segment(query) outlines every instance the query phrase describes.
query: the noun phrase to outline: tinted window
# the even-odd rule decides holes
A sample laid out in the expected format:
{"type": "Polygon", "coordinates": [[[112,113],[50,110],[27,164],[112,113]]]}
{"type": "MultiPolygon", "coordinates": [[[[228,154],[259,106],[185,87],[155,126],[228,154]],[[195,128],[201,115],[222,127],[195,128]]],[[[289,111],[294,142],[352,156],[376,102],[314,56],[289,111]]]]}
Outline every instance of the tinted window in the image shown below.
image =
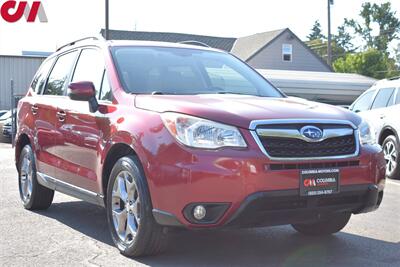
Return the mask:
{"type": "Polygon", "coordinates": [[[397,95],[395,103],[398,104],[400,104],[400,89],[397,90],[397,95]]]}
{"type": "Polygon", "coordinates": [[[99,97],[99,101],[100,100],[112,101],[112,94],[110,84],[107,75],[106,71],[104,71],[103,79],[102,83],[101,92],[99,97]]]}
{"type": "Polygon", "coordinates": [[[368,110],[371,104],[373,95],[374,95],[375,91],[369,91],[360,97],[354,104],[351,111],[360,112],[368,110]]]}
{"type": "Polygon", "coordinates": [[[45,89],[44,94],[49,95],[63,95],[65,86],[68,80],[71,69],[74,63],[77,51],[66,54],[59,57],[50,75],[45,89]]]}
{"type": "Polygon", "coordinates": [[[150,47],[113,47],[113,55],[117,65],[120,77],[126,90],[131,93],[148,94],[155,92],[166,94],[178,94],[182,95],[195,94],[205,94],[232,93],[263,96],[270,97],[280,97],[284,96],[260,75],[241,61],[226,53],[194,49],[180,48],[150,47]],[[229,84],[238,84],[238,80],[240,85],[233,89],[228,87],[229,84]]]}
{"type": "Polygon", "coordinates": [[[391,97],[394,91],[394,88],[383,88],[385,89],[380,89],[376,97],[372,106],[372,109],[387,107],[389,100],[391,97]]]}
{"type": "Polygon", "coordinates": [[[31,87],[32,88],[34,92],[40,93],[42,88],[45,83],[47,76],[51,68],[53,63],[53,59],[49,59],[51,60],[46,60],[40,67],[37,73],[32,82],[31,87]]]}
{"type": "Polygon", "coordinates": [[[98,50],[92,49],[85,49],[81,52],[73,77],[72,82],[90,81],[94,84],[96,91],[96,96],[98,96],[100,90],[104,69],[104,61],[101,54],[98,50]]]}

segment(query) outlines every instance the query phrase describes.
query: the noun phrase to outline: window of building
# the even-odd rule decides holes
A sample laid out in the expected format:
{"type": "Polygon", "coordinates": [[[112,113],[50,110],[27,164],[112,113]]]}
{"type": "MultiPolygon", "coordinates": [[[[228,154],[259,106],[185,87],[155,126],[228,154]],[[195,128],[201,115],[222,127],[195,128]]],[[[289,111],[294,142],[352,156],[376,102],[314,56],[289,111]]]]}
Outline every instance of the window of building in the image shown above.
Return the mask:
{"type": "Polygon", "coordinates": [[[53,69],[50,74],[44,93],[46,95],[64,95],[65,86],[69,78],[70,73],[76,58],[77,50],[63,55],[59,57],[53,69]]]}
{"type": "Polygon", "coordinates": [[[394,92],[394,88],[383,88],[385,89],[380,89],[376,97],[372,106],[372,109],[382,108],[387,106],[389,101],[389,100],[394,92]]]}
{"type": "Polygon", "coordinates": [[[286,61],[291,62],[292,60],[292,51],[293,49],[291,44],[283,44],[282,47],[282,57],[283,61],[286,61]]]}

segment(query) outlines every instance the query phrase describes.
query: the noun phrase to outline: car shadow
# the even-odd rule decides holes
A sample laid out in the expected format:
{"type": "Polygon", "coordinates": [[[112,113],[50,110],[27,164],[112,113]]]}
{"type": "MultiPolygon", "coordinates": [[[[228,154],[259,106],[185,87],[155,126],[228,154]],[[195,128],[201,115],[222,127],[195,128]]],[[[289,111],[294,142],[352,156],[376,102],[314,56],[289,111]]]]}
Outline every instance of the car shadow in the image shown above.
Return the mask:
{"type": "MultiPolygon", "coordinates": [[[[394,243],[348,233],[344,231],[336,235],[324,237],[308,237],[297,233],[290,226],[280,226],[254,229],[228,229],[222,230],[172,231],[170,238],[169,247],[165,253],[155,256],[138,258],[134,260],[149,266],[278,266],[365,266],[370,265],[399,266],[400,258],[400,243],[394,243]]],[[[47,210],[36,213],[56,220],[88,236],[113,247],[106,220],[105,209],[82,201],[55,203],[47,210]]]]}

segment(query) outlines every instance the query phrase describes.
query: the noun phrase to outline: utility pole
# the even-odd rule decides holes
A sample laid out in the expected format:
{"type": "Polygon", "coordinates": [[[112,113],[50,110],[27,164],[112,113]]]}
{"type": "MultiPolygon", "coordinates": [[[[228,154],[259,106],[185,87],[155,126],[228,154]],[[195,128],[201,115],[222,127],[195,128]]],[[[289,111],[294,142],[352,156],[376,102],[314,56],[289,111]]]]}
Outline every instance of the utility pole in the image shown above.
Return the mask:
{"type": "Polygon", "coordinates": [[[105,39],[108,40],[109,40],[109,0],[105,0],[105,39]]]}
{"type": "Polygon", "coordinates": [[[328,37],[327,54],[327,62],[330,67],[332,64],[332,56],[331,37],[331,5],[335,4],[334,3],[334,0],[327,0],[328,8],[328,37]]]}

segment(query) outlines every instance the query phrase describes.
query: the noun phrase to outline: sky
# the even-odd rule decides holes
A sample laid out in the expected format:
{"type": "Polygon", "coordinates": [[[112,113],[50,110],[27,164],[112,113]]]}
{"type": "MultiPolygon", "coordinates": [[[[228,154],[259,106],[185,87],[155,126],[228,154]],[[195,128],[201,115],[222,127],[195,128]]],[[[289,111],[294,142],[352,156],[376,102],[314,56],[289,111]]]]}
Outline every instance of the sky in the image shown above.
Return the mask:
{"type": "MultiPolygon", "coordinates": [[[[175,32],[227,37],[240,37],[256,33],[285,28],[289,28],[302,39],[306,39],[315,20],[319,20],[325,33],[327,32],[327,0],[248,0],[244,1],[226,0],[203,0],[199,1],[181,0],[110,0],[110,29],[148,31],[175,32]]],[[[48,18],[48,23],[27,23],[24,18],[15,23],[9,23],[0,18],[0,54],[9,54],[20,55],[22,50],[35,51],[54,51],[58,47],[73,40],[98,34],[104,26],[104,0],[41,0],[48,18]]],[[[332,32],[336,33],[336,28],[343,23],[344,18],[357,18],[363,2],[362,0],[335,0],[331,9],[332,23],[332,32]]],[[[391,0],[392,5],[400,18],[400,0],[391,0]]],[[[374,3],[382,3],[388,1],[370,0],[374,3]]],[[[399,42],[390,44],[394,48],[399,42]]],[[[0,0],[1,5],[7,0],[0,0]]],[[[31,4],[33,0],[27,0],[31,4]]]]}

